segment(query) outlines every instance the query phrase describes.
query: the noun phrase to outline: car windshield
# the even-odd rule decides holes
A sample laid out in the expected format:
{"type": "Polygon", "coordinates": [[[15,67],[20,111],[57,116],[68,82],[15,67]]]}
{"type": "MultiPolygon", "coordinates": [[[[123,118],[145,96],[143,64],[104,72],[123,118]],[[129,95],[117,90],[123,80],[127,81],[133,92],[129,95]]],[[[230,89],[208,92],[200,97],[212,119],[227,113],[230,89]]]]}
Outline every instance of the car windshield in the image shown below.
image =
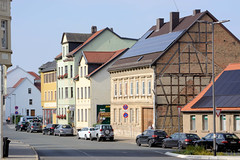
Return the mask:
{"type": "Polygon", "coordinates": [[[103,124],[102,129],[111,129],[113,128],[109,125],[104,125],[103,124]]]}
{"type": "Polygon", "coordinates": [[[155,135],[162,136],[166,136],[167,135],[165,131],[160,131],[156,130],[154,133],[155,135]]]}
{"type": "Polygon", "coordinates": [[[186,134],[186,137],[189,139],[200,139],[198,135],[194,134],[186,134]]]}
{"type": "Polygon", "coordinates": [[[63,125],[62,128],[71,128],[71,126],[69,125],[63,125]]]}
{"type": "Polygon", "coordinates": [[[90,128],[90,131],[94,131],[94,128],[90,128]]]}
{"type": "Polygon", "coordinates": [[[234,134],[225,134],[226,139],[240,139],[234,134]]]}

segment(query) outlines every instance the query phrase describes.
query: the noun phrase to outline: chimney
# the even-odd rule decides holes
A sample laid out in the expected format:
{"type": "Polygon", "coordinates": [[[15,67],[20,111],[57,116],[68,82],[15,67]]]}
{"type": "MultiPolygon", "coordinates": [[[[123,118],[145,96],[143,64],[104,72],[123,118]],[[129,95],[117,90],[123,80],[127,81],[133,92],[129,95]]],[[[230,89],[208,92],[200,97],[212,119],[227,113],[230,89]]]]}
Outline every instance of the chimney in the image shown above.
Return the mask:
{"type": "Polygon", "coordinates": [[[200,9],[196,9],[194,10],[193,11],[193,16],[194,16],[202,11],[200,9]]]}
{"type": "Polygon", "coordinates": [[[170,12],[170,31],[171,33],[174,29],[179,23],[179,12],[170,12]]]}
{"type": "Polygon", "coordinates": [[[91,33],[93,34],[97,32],[97,26],[92,26],[91,29],[91,33]]]}
{"type": "Polygon", "coordinates": [[[164,19],[163,18],[159,18],[157,19],[156,20],[156,30],[154,31],[159,31],[160,29],[164,24],[164,19]]]}

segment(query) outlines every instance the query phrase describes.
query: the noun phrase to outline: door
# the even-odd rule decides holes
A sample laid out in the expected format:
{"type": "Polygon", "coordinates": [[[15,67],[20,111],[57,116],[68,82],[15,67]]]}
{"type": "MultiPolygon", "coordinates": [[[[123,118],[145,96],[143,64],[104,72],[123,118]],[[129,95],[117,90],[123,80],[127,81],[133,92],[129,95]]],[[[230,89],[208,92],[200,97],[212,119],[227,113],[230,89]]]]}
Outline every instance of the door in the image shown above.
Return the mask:
{"type": "Polygon", "coordinates": [[[31,116],[35,116],[35,110],[33,109],[31,109],[31,116]]]}
{"type": "Polygon", "coordinates": [[[151,108],[143,108],[142,113],[142,131],[146,130],[146,128],[147,130],[149,126],[152,126],[153,122],[153,109],[151,108]]]}

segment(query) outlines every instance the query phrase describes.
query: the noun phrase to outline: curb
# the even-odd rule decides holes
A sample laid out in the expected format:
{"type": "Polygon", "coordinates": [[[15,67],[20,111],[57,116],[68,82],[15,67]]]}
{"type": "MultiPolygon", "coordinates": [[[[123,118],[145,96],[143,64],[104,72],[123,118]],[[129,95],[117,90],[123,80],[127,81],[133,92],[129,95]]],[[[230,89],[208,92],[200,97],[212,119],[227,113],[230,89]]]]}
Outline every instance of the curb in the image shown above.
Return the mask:
{"type": "Polygon", "coordinates": [[[189,159],[208,159],[223,160],[239,160],[240,158],[240,156],[216,156],[200,155],[185,155],[179,154],[168,152],[166,152],[165,155],[166,155],[174,157],[189,159]]]}

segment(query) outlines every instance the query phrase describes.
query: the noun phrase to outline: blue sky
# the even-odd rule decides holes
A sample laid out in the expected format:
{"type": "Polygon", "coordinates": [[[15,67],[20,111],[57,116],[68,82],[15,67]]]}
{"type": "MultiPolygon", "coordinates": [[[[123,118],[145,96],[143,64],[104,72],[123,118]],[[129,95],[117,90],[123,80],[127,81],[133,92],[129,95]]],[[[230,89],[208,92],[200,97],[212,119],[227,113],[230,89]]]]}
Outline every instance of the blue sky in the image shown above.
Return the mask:
{"type": "Polygon", "coordinates": [[[54,59],[61,51],[61,38],[63,32],[84,33],[90,33],[90,29],[92,25],[96,25],[100,29],[107,27],[112,27],[116,33],[123,37],[140,38],[151,26],[155,24],[157,18],[164,18],[167,22],[169,19],[169,13],[178,10],[180,13],[180,17],[190,15],[194,9],[201,9],[201,11],[209,10],[218,20],[230,19],[230,22],[224,24],[236,37],[240,38],[240,15],[239,11],[240,1],[236,0],[175,0],[176,4],[175,6],[174,0],[92,0],[88,1],[78,0],[13,0],[11,5],[12,27],[12,48],[13,52],[12,59],[13,67],[9,68],[12,69],[17,65],[28,71],[38,72],[38,68],[43,64],[54,59]]]}

